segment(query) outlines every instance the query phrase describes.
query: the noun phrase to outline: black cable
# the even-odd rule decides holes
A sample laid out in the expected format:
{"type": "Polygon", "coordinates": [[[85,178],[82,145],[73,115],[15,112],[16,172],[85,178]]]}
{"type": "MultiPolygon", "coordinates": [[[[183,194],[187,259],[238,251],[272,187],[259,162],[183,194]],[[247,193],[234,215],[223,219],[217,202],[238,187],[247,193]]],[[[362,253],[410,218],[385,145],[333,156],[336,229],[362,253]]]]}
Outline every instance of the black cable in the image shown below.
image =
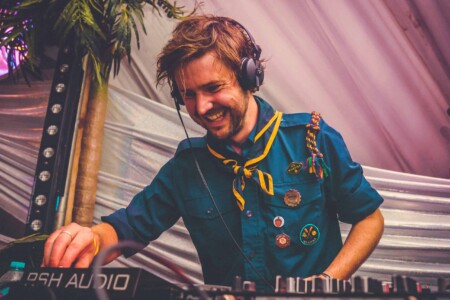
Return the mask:
{"type": "Polygon", "coordinates": [[[214,206],[218,213],[219,217],[231,239],[238,250],[242,256],[250,266],[257,276],[264,281],[264,283],[274,291],[275,290],[271,283],[259,272],[238,243],[232,233],[225,221],[221,212],[218,207],[216,202],[210,190],[199,164],[194,152],[189,135],[188,134],[179,109],[177,109],[177,112],[187,138],[190,149],[198,172],[201,178],[203,184],[207,190],[210,198],[214,206]]]}
{"type": "MultiPolygon", "coordinates": [[[[99,288],[100,284],[99,280],[101,272],[101,268],[104,262],[106,257],[114,251],[119,250],[126,248],[126,249],[141,250],[143,245],[133,241],[122,241],[114,245],[108,247],[99,252],[98,256],[95,258],[93,266],[93,274],[94,288],[96,295],[99,300],[109,300],[109,297],[104,288],[99,288]]],[[[146,255],[150,256],[150,258],[162,265],[166,267],[175,273],[183,283],[187,284],[196,291],[202,300],[208,300],[209,296],[197,285],[188,277],[184,273],[182,269],[169,260],[155,253],[151,252],[147,252],[146,255]]]]}

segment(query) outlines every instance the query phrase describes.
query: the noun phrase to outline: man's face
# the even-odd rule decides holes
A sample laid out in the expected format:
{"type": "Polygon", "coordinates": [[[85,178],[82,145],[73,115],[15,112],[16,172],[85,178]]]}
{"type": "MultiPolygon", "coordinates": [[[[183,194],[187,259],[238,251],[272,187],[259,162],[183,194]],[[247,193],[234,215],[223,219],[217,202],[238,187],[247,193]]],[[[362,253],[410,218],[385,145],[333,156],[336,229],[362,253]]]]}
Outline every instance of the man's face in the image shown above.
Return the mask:
{"type": "Polygon", "coordinates": [[[182,96],[188,112],[192,119],[204,128],[215,137],[219,139],[229,139],[237,143],[241,143],[246,138],[256,122],[255,104],[251,93],[242,89],[230,68],[217,59],[215,55],[210,52],[190,62],[181,69],[176,79],[176,83],[182,96]],[[248,110],[250,98],[252,103],[249,116],[248,110]]]}

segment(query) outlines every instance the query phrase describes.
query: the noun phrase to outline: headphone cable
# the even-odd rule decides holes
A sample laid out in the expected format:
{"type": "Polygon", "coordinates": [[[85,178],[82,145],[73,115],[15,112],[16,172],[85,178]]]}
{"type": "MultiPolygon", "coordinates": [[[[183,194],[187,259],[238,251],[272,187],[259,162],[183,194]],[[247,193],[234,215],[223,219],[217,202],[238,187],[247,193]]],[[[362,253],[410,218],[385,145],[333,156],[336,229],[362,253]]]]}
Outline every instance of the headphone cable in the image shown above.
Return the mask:
{"type": "MultiPolygon", "coordinates": [[[[264,281],[264,283],[274,291],[275,290],[272,284],[259,272],[251,261],[245,253],[235,238],[225,221],[221,212],[218,207],[216,202],[210,190],[202,171],[200,167],[192,146],[191,141],[179,109],[177,109],[177,112],[187,138],[190,150],[193,157],[198,172],[201,178],[203,184],[207,190],[209,197],[218,213],[219,217],[225,228],[229,236],[240,253],[245,260],[258,277],[264,281]]],[[[176,98],[175,101],[177,103],[176,98]]]]}

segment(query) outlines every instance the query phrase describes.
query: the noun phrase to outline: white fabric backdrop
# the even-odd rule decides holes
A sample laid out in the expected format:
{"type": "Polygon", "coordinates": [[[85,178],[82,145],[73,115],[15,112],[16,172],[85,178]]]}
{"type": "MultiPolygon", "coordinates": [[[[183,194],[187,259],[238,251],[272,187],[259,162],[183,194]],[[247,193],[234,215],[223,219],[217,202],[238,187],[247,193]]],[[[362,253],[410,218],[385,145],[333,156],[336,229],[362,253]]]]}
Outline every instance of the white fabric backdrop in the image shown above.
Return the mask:
{"type": "MultiPolygon", "coordinates": [[[[368,165],[385,169],[444,178],[450,177],[450,120],[446,112],[450,105],[450,42],[450,2],[444,0],[420,1],[355,1],[351,0],[293,1],[286,0],[274,1],[263,0],[223,1],[206,1],[201,11],[233,17],[247,27],[263,50],[262,56],[269,59],[260,95],[281,111],[292,112],[317,110],[342,133],[350,149],[354,159],[368,165]],[[432,24],[436,27],[433,32],[441,35],[442,48],[434,47],[435,42],[427,33],[432,24]],[[424,13],[419,15],[406,3],[421,5],[424,13]],[[446,53],[447,59],[440,57],[438,53],[446,53]],[[428,19],[420,16],[428,14],[428,19]]],[[[169,37],[175,22],[151,18],[145,20],[149,37],[141,39],[141,51],[133,51],[133,61],[131,66],[124,64],[118,77],[112,80],[112,84],[140,94],[164,104],[173,105],[167,88],[157,89],[155,85],[155,68],[156,56],[169,37]]]]}
{"type": "MultiPolygon", "coordinates": [[[[233,17],[246,26],[263,49],[263,56],[268,59],[265,82],[259,94],[280,110],[287,112],[318,110],[328,122],[342,133],[355,160],[361,162],[370,181],[386,199],[382,207],[386,220],[386,233],[374,254],[358,272],[387,280],[391,274],[407,274],[433,285],[437,276],[450,277],[450,181],[445,179],[449,177],[450,155],[449,138],[450,134],[449,119],[445,112],[449,106],[449,42],[449,2],[444,0],[384,1],[320,0],[316,1],[218,0],[206,2],[201,11],[233,17]]],[[[171,21],[150,17],[145,19],[148,36],[141,35],[141,51],[133,51],[133,65],[122,64],[120,75],[112,80],[95,219],[125,205],[137,191],[150,182],[161,165],[172,155],[177,143],[184,135],[176,116],[167,87],[155,88],[155,58],[175,24],[171,21]]],[[[34,87],[30,93],[23,87],[0,88],[0,207],[25,223],[45,108],[45,84],[34,87]]],[[[157,251],[179,263],[195,280],[202,281],[197,258],[186,230],[180,222],[147,249],[157,251]]],[[[171,278],[171,274],[139,253],[134,259],[120,260],[117,264],[145,266],[164,277],[171,278]]],[[[185,120],[192,135],[200,135],[202,131],[186,117],[185,120]]],[[[0,236],[0,240],[7,241],[8,237],[0,236]]],[[[344,238],[348,229],[344,226],[344,238]]]]}

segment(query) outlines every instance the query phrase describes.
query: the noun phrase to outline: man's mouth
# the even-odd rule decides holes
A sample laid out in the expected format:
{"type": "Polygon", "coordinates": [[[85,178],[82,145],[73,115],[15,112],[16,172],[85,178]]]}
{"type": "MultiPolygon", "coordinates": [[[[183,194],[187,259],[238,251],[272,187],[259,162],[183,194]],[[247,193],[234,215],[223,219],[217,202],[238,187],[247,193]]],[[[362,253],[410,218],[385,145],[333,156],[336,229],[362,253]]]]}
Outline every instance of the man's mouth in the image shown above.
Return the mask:
{"type": "Polygon", "coordinates": [[[216,121],[224,117],[224,116],[226,112],[225,110],[219,110],[221,111],[216,111],[209,113],[208,114],[204,116],[204,119],[211,122],[216,121]]]}

